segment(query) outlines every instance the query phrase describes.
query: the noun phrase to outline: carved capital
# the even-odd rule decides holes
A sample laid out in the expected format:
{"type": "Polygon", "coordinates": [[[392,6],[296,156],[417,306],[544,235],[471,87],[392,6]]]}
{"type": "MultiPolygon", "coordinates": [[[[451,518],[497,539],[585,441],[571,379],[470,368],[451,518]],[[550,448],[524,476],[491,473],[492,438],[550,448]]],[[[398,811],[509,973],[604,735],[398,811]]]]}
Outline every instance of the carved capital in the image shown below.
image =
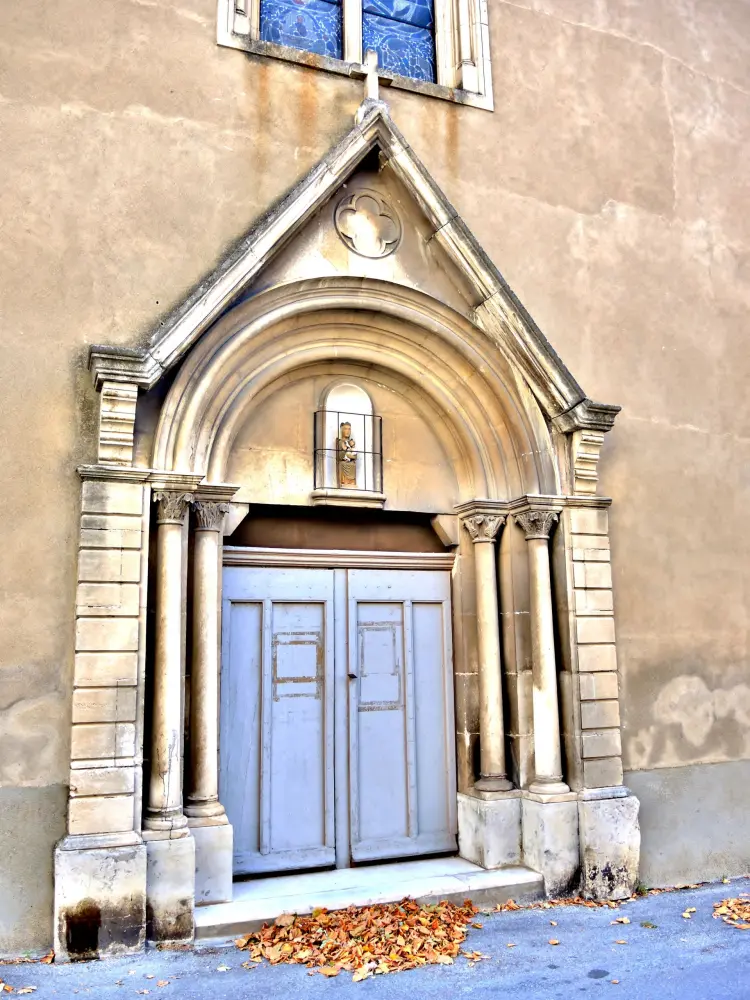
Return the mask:
{"type": "Polygon", "coordinates": [[[492,543],[501,527],[506,522],[506,515],[492,514],[476,514],[463,518],[462,522],[471,537],[473,543],[487,542],[492,543]]]}
{"type": "Polygon", "coordinates": [[[193,494],[171,491],[155,491],[153,497],[157,504],[157,523],[172,523],[183,524],[188,509],[188,505],[193,499],[193,494]]]}
{"type": "Polygon", "coordinates": [[[208,530],[217,531],[221,530],[225,514],[229,512],[230,508],[229,504],[203,500],[193,501],[193,507],[196,513],[197,525],[197,530],[208,530]]]}
{"type": "Polygon", "coordinates": [[[558,521],[559,517],[558,513],[552,511],[532,510],[521,514],[515,515],[515,522],[526,532],[526,540],[537,539],[548,539],[553,526],[558,521]]]}

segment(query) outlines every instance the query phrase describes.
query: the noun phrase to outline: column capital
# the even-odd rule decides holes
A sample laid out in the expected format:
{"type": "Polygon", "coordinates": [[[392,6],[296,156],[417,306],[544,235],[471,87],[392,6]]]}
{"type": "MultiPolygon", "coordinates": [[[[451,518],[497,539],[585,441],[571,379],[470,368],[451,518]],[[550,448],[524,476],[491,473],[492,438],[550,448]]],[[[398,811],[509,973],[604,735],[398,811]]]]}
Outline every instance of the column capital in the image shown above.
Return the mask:
{"type": "Polygon", "coordinates": [[[530,510],[523,513],[514,515],[515,522],[526,532],[526,540],[539,539],[548,539],[553,526],[559,519],[559,515],[556,511],[542,510],[530,510]]]}
{"type": "Polygon", "coordinates": [[[214,501],[201,499],[194,499],[192,502],[193,508],[196,514],[197,521],[196,530],[220,531],[223,525],[224,517],[230,510],[230,505],[227,503],[218,503],[214,501]]]}
{"type": "Polygon", "coordinates": [[[462,520],[463,525],[469,534],[473,543],[493,543],[500,529],[507,519],[505,514],[476,513],[464,516],[462,520]]]}
{"type": "Polygon", "coordinates": [[[157,524],[170,523],[183,524],[188,509],[188,505],[193,499],[193,494],[166,490],[159,490],[153,492],[153,498],[157,503],[157,524]]]}

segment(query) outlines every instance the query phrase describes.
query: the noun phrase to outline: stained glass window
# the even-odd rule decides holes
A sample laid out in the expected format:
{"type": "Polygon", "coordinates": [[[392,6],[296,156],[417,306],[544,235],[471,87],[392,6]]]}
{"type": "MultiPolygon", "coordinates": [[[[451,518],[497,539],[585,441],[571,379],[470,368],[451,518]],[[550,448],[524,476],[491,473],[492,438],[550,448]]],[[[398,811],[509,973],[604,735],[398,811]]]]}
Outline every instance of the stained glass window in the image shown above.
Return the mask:
{"type": "Polygon", "coordinates": [[[261,0],[260,11],[261,40],[308,51],[338,59],[342,58],[342,11],[341,0],[261,0]]]}
{"type": "Polygon", "coordinates": [[[435,54],[433,0],[363,0],[363,50],[373,49],[378,52],[380,66],[392,72],[409,77],[429,81],[435,81],[435,54]]]}

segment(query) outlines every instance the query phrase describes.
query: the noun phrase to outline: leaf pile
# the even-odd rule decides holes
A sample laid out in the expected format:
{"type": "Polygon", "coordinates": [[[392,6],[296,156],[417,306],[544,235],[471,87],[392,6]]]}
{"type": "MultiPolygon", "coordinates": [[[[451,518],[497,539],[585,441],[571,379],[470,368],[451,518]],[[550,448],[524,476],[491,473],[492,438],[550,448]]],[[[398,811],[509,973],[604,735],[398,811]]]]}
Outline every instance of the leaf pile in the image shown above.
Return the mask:
{"type": "Polygon", "coordinates": [[[750,894],[742,894],[738,897],[729,898],[713,904],[714,918],[721,918],[724,922],[741,930],[750,930],[750,894]]]}
{"type": "MultiPolygon", "coordinates": [[[[250,953],[248,966],[266,959],[273,965],[281,963],[302,964],[332,978],[343,971],[353,972],[355,982],[375,975],[410,969],[429,964],[453,964],[467,933],[467,925],[473,921],[477,909],[468,899],[461,907],[446,901],[424,907],[409,898],[398,903],[353,907],[339,911],[315,910],[308,916],[282,915],[271,925],[237,939],[236,946],[250,953]]],[[[480,958],[480,953],[467,953],[467,957],[480,958]]]]}

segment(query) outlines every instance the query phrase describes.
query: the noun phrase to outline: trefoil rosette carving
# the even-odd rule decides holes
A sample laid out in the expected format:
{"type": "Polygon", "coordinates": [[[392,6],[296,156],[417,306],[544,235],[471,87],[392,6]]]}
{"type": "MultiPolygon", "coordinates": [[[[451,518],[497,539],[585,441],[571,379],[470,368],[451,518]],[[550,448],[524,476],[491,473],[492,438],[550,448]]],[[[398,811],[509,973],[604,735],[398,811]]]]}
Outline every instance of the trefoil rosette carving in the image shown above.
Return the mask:
{"type": "Polygon", "coordinates": [[[154,501],[157,502],[157,523],[177,523],[182,524],[188,509],[188,505],[193,499],[194,494],[174,491],[155,491],[153,497],[154,501]]]}
{"type": "Polygon", "coordinates": [[[558,513],[553,511],[544,511],[532,510],[515,516],[516,523],[523,529],[526,535],[526,540],[537,539],[548,539],[553,526],[558,521],[559,517],[558,513]]]}
{"type": "Polygon", "coordinates": [[[463,518],[462,522],[474,543],[483,542],[493,542],[499,530],[506,520],[506,516],[497,514],[476,514],[463,518]]]}
{"type": "Polygon", "coordinates": [[[197,524],[196,526],[197,530],[210,530],[217,531],[222,528],[224,516],[230,511],[230,505],[226,503],[220,503],[209,501],[198,500],[193,502],[193,506],[196,516],[197,524]]]}

